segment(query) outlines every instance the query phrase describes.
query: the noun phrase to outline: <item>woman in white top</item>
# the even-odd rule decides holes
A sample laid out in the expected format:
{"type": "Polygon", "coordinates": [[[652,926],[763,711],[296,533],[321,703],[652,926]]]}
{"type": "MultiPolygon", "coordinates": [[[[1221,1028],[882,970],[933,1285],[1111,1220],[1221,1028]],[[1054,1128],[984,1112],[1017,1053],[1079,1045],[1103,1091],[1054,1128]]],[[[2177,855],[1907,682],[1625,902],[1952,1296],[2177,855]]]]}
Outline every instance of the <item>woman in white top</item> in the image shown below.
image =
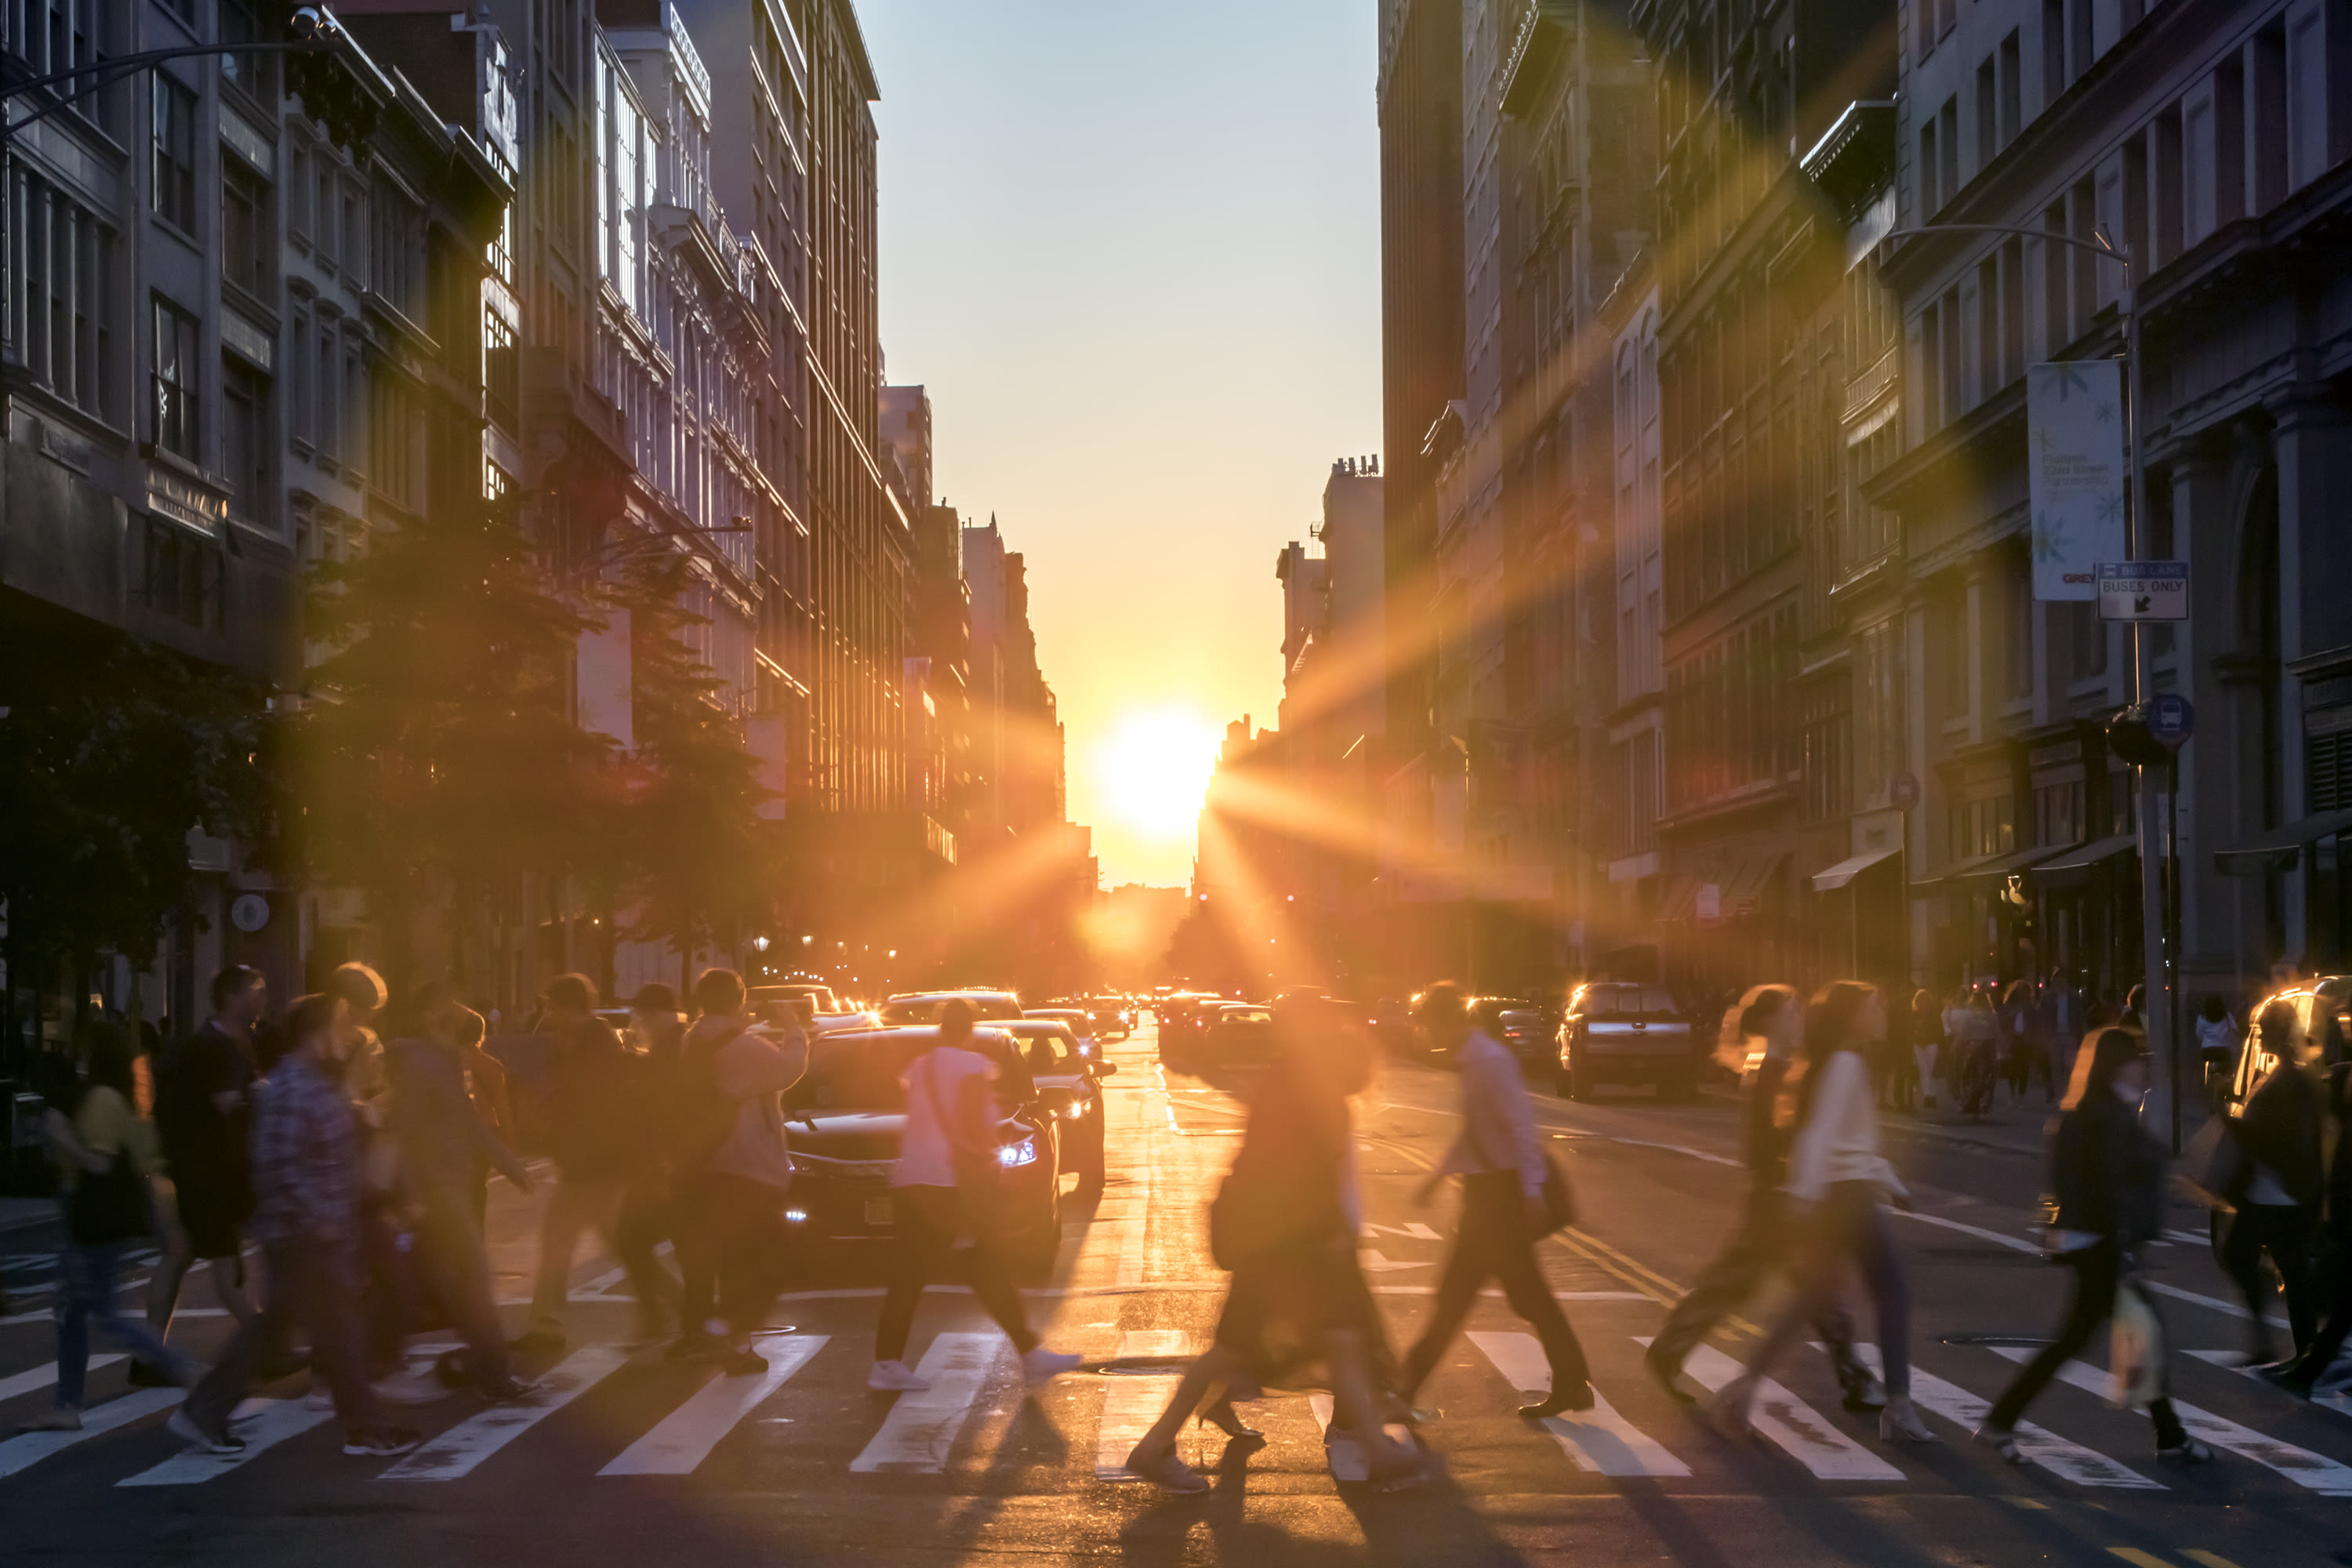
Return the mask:
{"type": "Polygon", "coordinates": [[[938,1045],[912,1062],[901,1079],[906,1094],[906,1111],[893,1184],[897,1241],[895,1261],[877,1330],[875,1362],[867,1386],[877,1392],[921,1392],[930,1385],[903,1361],[915,1314],[925,1287],[938,1276],[961,1234],[971,1233],[969,1277],[974,1294],[1021,1353],[1027,1381],[1037,1384],[1077,1366],[1083,1358],[1045,1350],[1027,1321],[1025,1305],[1004,1264],[984,1214],[972,1212],[987,1196],[964,1192],[967,1173],[976,1186],[994,1166],[999,1142],[992,1086],[996,1064],[972,1045],[974,1011],[967,1002],[952,999],[940,1009],[938,1045]]]}
{"type": "Polygon", "coordinates": [[[1887,1403],[1881,1415],[1881,1436],[1891,1440],[1934,1441],[1909,1394],[1907,1280],[1881,1200],[1889,1198],[1908,1207],[1908,1194],[1880,1151],[1878,1121],[1867,1070],[1867,1052],[1886,1032],[1885,1004],[1875,988],[1857,982],[1839,982],[1823,988],[1808,1009],[1804,1035],[1807,1067],[1801,1090],[1801,1119],[1784,1184],[1793,1213],[1811,1216],[1810,1258],[1801,1276],[1805,1282],[1756,1349],[1740,1375],[1719,1390],[1712,1409],[1717,1425],[1737,1436],[1749,1435],[1749,1410],[1758,1385],[1818,1313],[1832,1303],[1849,1263],[1860,1272],[1875,1303],[1887,1403]]]}

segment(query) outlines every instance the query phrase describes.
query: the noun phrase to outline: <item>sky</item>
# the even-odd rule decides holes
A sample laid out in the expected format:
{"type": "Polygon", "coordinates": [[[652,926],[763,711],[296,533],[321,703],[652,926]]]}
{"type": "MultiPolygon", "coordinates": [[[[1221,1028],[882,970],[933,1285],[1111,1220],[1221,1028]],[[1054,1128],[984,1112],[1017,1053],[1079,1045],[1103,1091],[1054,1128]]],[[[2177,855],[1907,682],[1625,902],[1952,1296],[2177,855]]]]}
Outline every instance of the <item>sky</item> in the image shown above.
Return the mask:
{"type": "Polygon", "coordinates": [[[1332,459],[1378,451],[1380,423],[1375,4],[1360,0],[858,0],[879,84],[880,313],[888,381],[926,384],[934,407],[935,488],[971,521],[995,515],[1011,548],[1025,554],[1040,660],[1067,730],[1069,816],[1092,826],[1105,883],[1181,884],[1189,875],[1193,834],[1171,822],[1159,790],[1156,834],[1127,819],[1151,816],[1118,780],[1138,773],[1137,737],[1191,733],[1210,748],[1230,719],[1273,724],[1281,686],[1279,549],[1308,536],[1332,459]]]}

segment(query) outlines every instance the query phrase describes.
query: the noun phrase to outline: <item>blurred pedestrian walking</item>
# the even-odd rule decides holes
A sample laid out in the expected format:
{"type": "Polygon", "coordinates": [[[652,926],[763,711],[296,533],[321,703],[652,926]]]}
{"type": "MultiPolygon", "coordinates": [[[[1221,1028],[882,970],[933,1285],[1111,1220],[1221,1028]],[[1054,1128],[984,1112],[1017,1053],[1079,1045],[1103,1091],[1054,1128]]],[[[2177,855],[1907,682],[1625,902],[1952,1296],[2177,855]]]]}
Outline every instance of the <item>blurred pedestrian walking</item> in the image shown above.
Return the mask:
{"type": "Polygon", "coordinates": [[[1452,1057],[1459,1068],[1463,1128],[1444,1159],[1417,1192],[1417,1202],[1428,1203],[1446,1175],[1463,1175],[1462,1216],[1440,1279],[1431,1320],[1405,1357],[1402,1394],[1408,1404],[1459,1331],[1486,1280],[1498,1278],[1510,1306],[1534,1328],[1550,1365],[1551,1385],[1547,1396],[1519,1411],[1530,1418],[1593,1407],[1585,1355],[1536,1258],[1535,1246],[1554,1228],[1544,1194],[1549,1169],[1517,1061],[1487,1033],[1472,1026],[1459,986],[1444,982],[1424,993],[1422,1018],[1433,1047],[1452,1057]]]}
{"type": "Polygon", "coordinates": [[[253,1321],[239,1326],[226,1352],[168,1423],[173,1434],[216,1453],[241,1453],[246,1444],[229,1431],[228,1418],[248,1389],[267,1346],[283,1342],[287,1328],[299,1324],[310,1338],[311,1365],[331,1389],[348,1455],[377,1457],[405,1453],[422,1441],[415,1432],[390,1426],[366,1378],[359,1291],[361,1172],[356,1121],[337,1050],[346,1034],[336,1026],[345,1004],[322,993],[296,999],[284,1023],[285,1053],[255,1089],[252,1130],[252,1171],[257,1204],[251,1228],[266,1253],[265,1304],[253,1321]]]}
{"type": "MultiPolygon", "coordinates": [[[[2074,1272],[2074,1293],[2055,1339],[2021,1371],[1974,1434],[2011,1464],[2023,1463],[2015,1431],[2028,1406],[2126,1302],[2152,1323],[2162,1323],[2154,1298],[2137,1279],[2141,1247],[2161,1237],[2167,1154],[2141,1123],[2141,1106],[2148,1086],[2148,1063],[2142,1037],[2122,1027],[2107,1027],[2083,1045],[2054,1137],[2052,1173],[2054,1209],[2047,1236],[2048,1255],[2074,1272]]],[[[2210,1463],[2214,1451],[2188,1434],[2171,1404],[2159,1329],[2146,1406],[2155,1425],[2159,1459],[2184,1463],[2210,1463]]]]}
{"type": "Polygon", "coordinates": [[[1956,1023],[1958,1069],[1954,1090],[1958,1108],[1966,1117],[1981,1120],[1990,1112],[1996,1083],[2000,1056],[2000,1024],[1990,990],[1983,988],[1973,988],[1956,1023]]]}
{"type": "Polygon", "coordinates": [[[1345,1433],[1365,1449],[1369,1479],[1391,1491],[1418,1485],[1433,1472],[1430,1457],[1388,1435],[1372,1365],[1376,1325],[1356,1262],[1358,1227],[1349,1101],[1370,1082],[1374,1057],[1370,1043],[1352,1030],[1300,1025],[1300,1009],[1290,1009],[1276,1059],[1250,1097],[1243,1144],[1210,1212],[1210,1240],[1214,1261],[1232,1275],[1211,1348],[1188,1367],[1158,1420],[1141,1436],[1125,1461],[1129,1472],[1175,1493],[1206,1492],[1210,1482],[1179,1457],[1175,1440],[1196,1413],[1241,1444],[1256,1446],[1264,1436],[1242,1425],[1231,1404],[1230,1388],[1293,1374],[1307,1361],[1322,1361],[1333,1393],[1332,1428],[1345,1433]]]}
{"type": "Polygon", "coordinates": [[[2080,1048],[2089,1034],[2083,991],[2066,974],[2063,967],[2053,967],[2042,988],[2041,1004],[2043,1024],[2042,1043],[2046,1053],[2045,1079],[2053,1086],[2069,1082],[2080,1048]]]}
{"type": "MultiPolygon", "coordinates": [[[[1671,1396],[1686,1404],[1694,1398],[1676,1383],[1685,1358],[1702,1339],[1752,1298],[1773,1273],[1788,1274],[1802,1286],[1808,1234],[1792,1217],[1784,1183],[1791,1126],[1779,1116],[1790,1072],[1800,1058],[1804,1010],[1792,988],[1777,984],[1754,987],[1743,1000],[1738,1026],[1741,1036],[1762,1041],[1762,1058],[1745,1093],[1743,1145],[1750,1183],[1740,1217],[1690,1290],[1674,1306],[1644,1356],[1644,1365],[1671,1396]]],[[[1853,1321],[1832,1296],[1813,1317],[1812,1323],[1829,1350],[1848,1410],[1874,1413],[1887,1403],[1879,1381],[1854,1355],[1853,1321]]]]}
{"type": "MultiPolygon", "coordinates": [[[[697,977],[692,996],[700,1016],[685,1035],[679,1073],[703,1107],[688,1123],[697,1130],[697,1146],[684,1152],[677,1174],[676,1248],[684,1279],[677,1356],[713,1350],[728,1375],[747,1375],[766,1370],[752,1341],[776,1300],[791,1244],[781,1215],[793,1180],[782,1097],[807,1070],[808,1041],[797,1028],[780,1035],[751,1029],[745,983],[732,969],[712,968],[697,977]]],[[[632,1245],[646,1246],[644,1236],[632,1236],[632,1245]]]]}
{"type": "MultiPolygon", "coordinates": [[[[185,1276],[198,1260],[204,1261],[217,1301],[240,1324],[257,1312],[247,1289],[243,1229],[254,1207],[247,1151],[251,1088],[257,1076],[254,1033],[268,1011],[268,986],[261,972],[240,963],[220,971],[210,985],[212,1011],[203,1026],[166,1047],[156,1067],[153,1117],[169,1179],[171,1224],[163,1226],[165,1244],[149,1279],[147,1321],[159,1338],[167,1336],[185,1276]]],[[[132,1385],[150,1386],[167,1381],[162,1371],[135,1360],[129,1373],[132,1385]]],[[[167,1205],[158,1202],[159,1222],[167,1205]]]]}
{"type": "Polygon", "coordinates": [[[995,1059],[973,1040],[974,1009],[962,999],[950,999],[940,1009],[937,1044],[912,1062],[902,1076],[906,1110],[892,1190],[897,1237],[888,1287],[878,1321],[868,1387],[878,1392],[919,1392],[929,1386],[903,1359],[924,1287],[937,1279],[963,1237],[971,1289],[983,1308],[1011,1339],[1029,1384],[1036,1384],[1076,1367],[1082,1358],[1045,1349],[1029,1324],[1025,1303],[1013,1281],[1000,1249],[993,1195],[998,1179],[1001,1111],[992,1088],[999,1071],[995,1059]]]}
{"type": "MultiPolygon", "coordinates": [[[[2338,1059],[2328,1065],[2322,1103],[2333,1128],[2333,1147],[2326,1189],[2326,1238],[2332,1252],[2332,1300],[2326,1320],[2294,1359],[2263,1373],[2275,1384],[2308,1399],[2329,1372],[2352,1332],[2352,1060],[2338,1059]]],[[[2337,1020],[2336,1035],[2345,1034],[2344,1020],[2337,1020]]]]}
{"type": "Polygon", "coordinates": [[[1909,1009],[1915,1089],[1917,1109],[1931,1109],[1936,1103],[1936,1075],[1944,1033],[1942,1016],[1932,992],[1921,987],[1913,993],[1909,1009]]]}
{"type": "Polygon", "coordinates": [[[2315,1332],[2310,1272],[2310,1249],[2326,1184],[2322,1163],[2323,1110],[2320,1093],[2307,1065],[2311,1043],[2304,1037],[2293,1005],[2274,1002],[2259,1016],[2258,1030],[2262,1045],[2275,1059],[2245,1106],[2235,1128],[2245,1160],[2237,1188],[2227,1195],[2235,1205],[2223,1241],[2221,1260],[2249,1306],[2251,1362],[2261,1365],[2279,1359],[2265,1317],[2271,1293],[2260,1266],[2266,1252],[2281,1281],[2295,1356],[2308,1351],[2315,1332]]]}
{"type": "Polygon", "coordinates": [[[465,1372],[473,1384],[493,1400],[520,1399],[531,1387],[511,1374],[480,1217],[488,1171],[498,1170],[526,1194],[533,1189],[528,1170],[482,1117],[468,1089],[467,1047],[478,1046],[487,1026],[478,1015],[453,1001],[442,985],[424,986],[412,1002],[414,1032],[394,1038],[387,1049],[392,1132],[400,1151],[413,1262],[466,1344],[465,1372]]]}
{"type": "Polygon", "coordinates": [[[1756,1389],[1811,1320],[1833,1302],[1849,1266],[1859,1271],[1875,1304],[1885,1405],[1880,1415],[1881,1436],[1891,1440],[1934,1441],[1910,1396],[1908,1286],[1905,1268],[1883,1206],[1887,1198],[1907,1205],[1908,1194],[1880,1151],[1878,1121],[1868,1092],[1865,1052],[1885,1029],[1884,1001],[1874,988],[1856,982],[1836,982],[1819,993],[1805,1015],[1803,1047],[1807,1066],[1800,1089],[1798,1129],[1789,1159],[1788,1197],[1808,1236],[1802,1288],[1769,1328],[1739,1375],[1717,1391],[1711,1411],[1719,1427],[1744,1437],[1756,1389]]]}
{"type": "Polygon", "coordinates": [[[371,1373],[381,1375],[398,1370],[400,1346],[415,1301],[409,1258],[402,1248],[398,1154],[388,1128],[390,1083],[380,1025],[391,1000],[387,985],[373,966],[355,961],[338,965],[329,975],[324,994],[332,1005],[332,1057],[338,1079],[352,1111],[358,1170],[359,1291],[365,1330],[363,1342],[371,1373]]]}
{"type": "Polygon", "coordinates": [[[153,1231],[151,1180],[161,1165],[154,1128],[136,1112],[132,1037],[125,1026],[101,1018],[88,1029],[87,1080],[70,1116],[54,1108],[45,1117],[45,1139],[59,1168],[66,1239],[59,1259],[60,1284],[57,1312],[57,1381],[53,1406],[28,1424],[36,1430],[79,1431],[92,1330],[129,1351],[153,1371],[153,1381],[184,1386],[194,1381],[197,1369],[188,1359],[165,1344],[162,1333],[121,1311],[116,1277],[130,1243],[153,1231]]]}
{"type": "Polygon", "coordinates": [[[667,1277],[640,1238],[625,1233],[618,1223],[625,1200],[654,1156],[656,1125],[649,1098],[651,1076],[594,1011],[598,998],[594,983],[583,974],[567,973],[548,983],[539,1032],[549,1039],[551,1094],[549,1142],[560,1175],[541,1214],[539,1260],[529,1330],[512,1342],[518,1351],[562,1349],[571,1271],[582,1233],[592,1230],[604,1238],[625,1271],[642,1316],[655,1318],[669,1291],[667,1277]]]}

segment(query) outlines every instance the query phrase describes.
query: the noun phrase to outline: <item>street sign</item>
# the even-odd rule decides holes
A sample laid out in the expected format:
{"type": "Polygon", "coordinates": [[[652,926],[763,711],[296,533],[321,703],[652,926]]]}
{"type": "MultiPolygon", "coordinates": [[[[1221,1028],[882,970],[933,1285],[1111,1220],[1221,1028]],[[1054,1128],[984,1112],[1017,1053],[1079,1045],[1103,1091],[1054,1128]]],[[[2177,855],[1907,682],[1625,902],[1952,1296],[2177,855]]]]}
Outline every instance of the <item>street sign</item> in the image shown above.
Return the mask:
{"type": "Polygon", "coordinates": [[[2095,567],[2099,616],[2104,621],[2184,622],[2189,619],[2189,563],[2185,562],[2133,562],[2129,563],[2099,563],[2095,567]]]}
{"type": "Polygon", "coordinates": [[[2150,736],[2169,750],[2176,751],[2193,734],[2195,720],[2194,710],[2189,700],[2177,693],[2167,692],[2157,695],[2146,704],[2147,726],[2150,736]]]}
{"type": "Polygon", "coordinates": [[[1889,793],[1890,803],[1895,809],[1906,811],[1915,808],[1918,804],[1920,793],[1918,781],[1916,776],[1906,772],[1896,775],[1890,781],[1889,793]]]}
{"type": "Polygon", "coordinates": [[[271,913],[268,900],[259,893],[247,892],[239,895],[232,901],[229,912],[231,923],[240,931],[248,934],[258,933],[268,923],[271,913]]]}

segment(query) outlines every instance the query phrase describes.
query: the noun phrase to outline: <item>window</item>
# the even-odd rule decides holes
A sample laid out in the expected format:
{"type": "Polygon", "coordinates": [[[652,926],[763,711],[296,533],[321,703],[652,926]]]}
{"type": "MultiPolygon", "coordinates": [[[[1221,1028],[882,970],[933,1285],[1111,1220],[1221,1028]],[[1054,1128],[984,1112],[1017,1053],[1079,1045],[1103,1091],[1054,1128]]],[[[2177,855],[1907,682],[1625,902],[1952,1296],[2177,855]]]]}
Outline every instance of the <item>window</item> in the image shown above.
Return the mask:
{"type": "Polygon", "coordinates": [[[2182,120],[2179,106],[2176,104],[2158,116],[2150,132],[2154,142],[2154,212],[2155,221],[2153,265],[2161,266],[2179,254],[2182,247],[2182,219],[2183,214],[2182,120]]]}
{"type": "Polygon", "coordinates": [[[2000,333],[2001,321],[1999,251],[1980,262],[1977,268],[1977,395],[1979,401],[1990,396],[2003,383],[2001,373],[2000,333]]]}
{"type": "Polygon", "coordinates": [[[1999,149],[1998,88],[1995,57],[1988,56],[1978,67],[1976,74],[1976,161],[1979,171],[1991,163],[1999,149]]]}
{"type": "Polygon", "coordinates": [[[218,631],[222,625],[221,556],[216,546],[179,525],[150,515],[142,521],[141,600],[148,609],[203,631],[218,631]]]}
{"type": "Polygon", "coordinates": [[[153,302],[153,372],[152,379],[152,444],[194,463],[200,463],[198,320],[158,296],[153,302]]]}
{"type": "Polygon", "coordinates": [[[1917,178],[1921,197],[1920,208],[1923,216],[1931,216],[1940,209],[1944,199],[1937,187],[1937,174],[1940,165],[1937,149],[1937,128],[1932,116],[1919,127],[1917,178]]]}
{"type": "Polygon", "coordinates": [[[289,174],[287,188],[287,219],[289,237],[299,244],[307,243],[313,226],[312,154],[309,143],[298,134],[289,138],[289,174]]]}
{"type": "Polygon", "coordinates": [[[2011,700],[2027,700],[2032,696],[2034,604],[2030,574],[2025,572],[2012,573],[2008,581],[2006,694],[2011,700]]]}
{"type": "Polygon", "coordinates": [[[2025,362],[2025,314],[2022,240],[2012,237],[2002,244],[2000,271],[2001,301],[2000,305],[2002,361],[2000,384],[2005,385],[2023,375],[2025,362]]]}
{"type": "Polygon", "coordinates": [[[314,370],[311,321],[307,311],[297,305],[289,322],[290,348],[287,361],[289,375],[289,438],[308,447],[315,444],[313,381],[314,370]]]}
{"type": "Polygon", "coordinates": [[[194,238],[197,226],[195,187],[195,94],[163,70],[155,71],[152,78],[152,203],[156,214],[194,238]]]}
{"type": "Polygon", "coordinates": [[[112,353],[113,299],[110,287],[113,248],[113,232],[70,197],[18,163],[11,166],[6,235],[16,264],[10,270],[6,326],[23,372],[49,393],[83,411],[104,417],[111,413],[108,373],[112,353]]]}
{"type": "Polygon", "coordinates": [[[224,155],[222,181],[222,225],[220,241],[224,279],[259,300],[266,300],[269,294],[272,226],[268,208],[268,185],[238,158],[224,155]]]}
{"type": "MultiPolygon", "coordinates": [[[[221,79],[261,100],[268,101],[274,83],[274,57],[268,54],[226,53],[219,57],[221,79]]],[[[265,41],[261,10],[255,0],[218,0],[218,41],[224,44],[251,44],[265,41]]]]}
{"type": "Polygon", "coordinates": [[[2070,620],[2071,666],[2075,680],[2081,680],[2105,675],[2108,665],[2108,634],[2106,625],[2098,617],[2096,603],[2085,601],[2067,602],[2065,609],[2070,620]]]}
{"type": "Polygon", "coordinates": [[[342,373],[333,324],[323,317],[317,326],[315,375],[310,390],[316,405],[316,441],[320,455],[331,462],[341,460],[345,449],[342,436],[342,373]]]}
{"type": "Polygon", "coordinates": [[[1945,291],[1938,323],[1941,330],[1940,357],[1942,382],[1939,395],[1945,421],[1957,418],[1966,406],[1959,290],[1956,288],[1945,291]]]}
{"type": "MultiPolygon", "coordinates": [[[[4,29],[7,51],[21,59],[21,67],[7,73],[17,79],[46,76],[89,66],[115,47],[111,25],[113,7],[103,0],[6,0],[4,29]]],[[[113,129],[123,100],[110,88],[78,100],[67,110],[113,129]]]]}
{"type": "Polygon", "coordinates": [[[236,361],[225,358],[222,369],[222,467],[231,484],[231,509],[238,517],[265,526],[274,521],[274,478],[270,458],[268,407],[268,378],[236,361]]]}
{"type": "Polygon", "coordinates": [[[2065,0],[2042,0],[2042,87],[2041,104],[2044,110],[2060,97],[2067,84],[2065,53],[2066,32],[2065,0]]]}
{"type": "MultiPolygon", "coordinates": [[[[373,189],[373,244],[371,286],[383,299],[412,321],[423,322],[426,313],[423,301],[425,289],[424,218],[421,209],[388,180],[378,179],[373,189]]],[[[355,243],[347,245],[347,254],[355,261],[359,253],[355,243]]]]}
{"type": "Polygon", "coordinates": [[[2331,164],[2327,148],[2328,91],[2330,84],[2329,44],[2339,41],[2327,37],[2331,19],[2340,27],[2344,22],[2328,16],[2326,8],[2312,5],[2288,19],[2286,91],[2287,153],[2286,185],[2289,190],[2298,189],[2325,171],[2331,164]]]}
{"type": "Polygon", "coordinates": [[[1961,184],[1960,166],[1960,138],[1956,98],[1948,98],[1939,111],[1938,120],[1940,163],[1938,177],[1938,193],[1942,202],[1948,204],[1957,196],[1961,184]]]}
{"type": "Polygon", "coordinates": [[[484,309],[484,382],[488,414],[492,423],[511,433],[519,430],[519,353],[516,331],[495,306],[484,309]]]}
{"type": "Polygon", "coordinates": [[[2016,139],[2021,130],[2021,53],[2020,33],[2013,28],[2000,44],[1998,73],[1998,109],[1997,146],[2004,147],[2016,139]]]}

